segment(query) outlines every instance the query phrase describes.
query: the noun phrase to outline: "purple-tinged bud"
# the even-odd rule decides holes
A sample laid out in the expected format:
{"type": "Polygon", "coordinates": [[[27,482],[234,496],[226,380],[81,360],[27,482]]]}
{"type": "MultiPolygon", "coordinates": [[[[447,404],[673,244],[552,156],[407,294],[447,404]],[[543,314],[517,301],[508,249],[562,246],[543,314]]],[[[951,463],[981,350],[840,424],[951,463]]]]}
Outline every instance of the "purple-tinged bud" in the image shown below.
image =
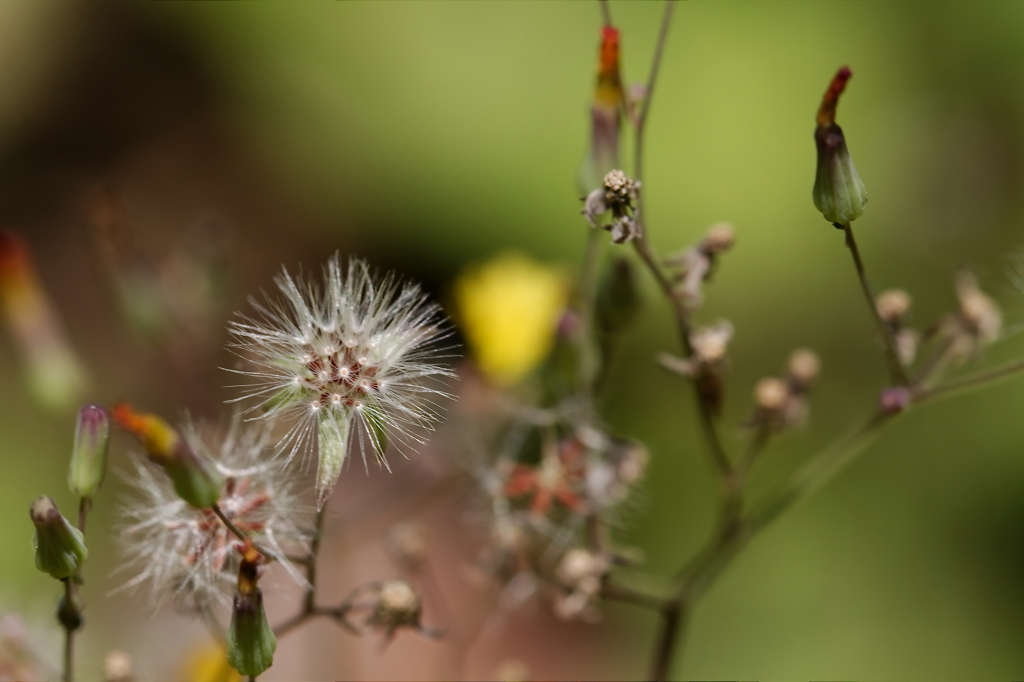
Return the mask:
{"type": "Polygon", "coordinates": [[[52,499],[46,496],[40,496],[31,505],[30,516],[36,528],[34,543],[36,551],[36,567],[41,571],[61,580],[71,577],[77,572],[88,556],[82,532],[73,526],[61,515],[52,499]]]}
{"type": "Polygon", "coordinates": [[[879,400],[879,406],[883,413],[890,415],[901,413],[911,406],[913,395],[909,389],[905,387],[892,387],[883,390],[880,395],[879,400]]]}
{"type": "Polygon", "coordinates": [[[839,98],[852,74],[849,68],[844,66],[837,72],[824,96],[817,115],[817,125],[814,135],[817,151],[817,171],[812,195],[815,205],[828,221],[838,226],[846,225],[862,215],[868,198],[865,187],[859,176],[848,150],[842,129],[835,122],[835,113],[839,98]]]}
{"type": "Polygon", "coordinates": [[[83,498],[91,497],[101,484],[105,474],[109,440],[109,418],[105,409],[98,405],[86,405],[79,410],[74,445],[68,473],[68,484],[72,493],[83,498]]]}

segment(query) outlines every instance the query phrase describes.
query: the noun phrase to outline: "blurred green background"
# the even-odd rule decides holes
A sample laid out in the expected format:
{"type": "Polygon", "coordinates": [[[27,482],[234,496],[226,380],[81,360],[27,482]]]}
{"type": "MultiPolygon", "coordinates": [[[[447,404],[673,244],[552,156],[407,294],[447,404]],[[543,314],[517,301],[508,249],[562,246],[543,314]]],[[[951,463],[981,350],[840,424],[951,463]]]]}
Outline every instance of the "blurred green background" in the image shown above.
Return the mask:
{"type": "MultiPolygon", "coordinates": [[[[202,211],[215,211],[231,220],[233,281],[223,310],[236,310],[284,264],[312,268],[334,250],[359,253],[420,280],[444,298],[453,275],[467,263],[511,247],[577,269],[586,234],[573,181],[585,148],[600,19],[596,2],[100,3],[70,7],[50,0],[0,4],[0,222],[26,231],[46,285],[93,377],[94,401],[127,398],[154,409],[216,415],[224,397],[222,331],[154,347],[123,332],[92,263],[81,217],[82,194],[99,181],[119,183],[141,241],[153,253],[167,253],[202,211]]],[[[718,220],[735,225],[738,246],[722,261],[700,319],[729,318],[736,328],[724,432],[730,445],[739,443],[754,381],[780,370],[790,349],[807,345],[821,354],[825,368],[807,429],[778,441],[765,455],[755,488],[770,486],[871,409],[886,376],[842,238],[812,206],[814,113],[830,77],[844,63],[855,72],[837,116],[872,199],[856,230],[875,289],[902,286],[915,296],[916,322],[923,327],[955,305],[951,273],[968,265],[1003,306],[1009,335],[981,360],[990,364],[1024,355],[1022,299],[1012,276],[1024,239],[1024,3],[800,2],[682,2],[672,26],[650,118],[645,186],[651,241],[664,252],[686,248],[718,220]]],[[[1021,379],[968,397],[923,408],[896,422],[849,470],[752,544],[697,608],[676,676],[689,679],[1007,679],[1024,677],[1024,423],[1016,418],[1024,393],[1021,379]]],[[[649,304],[617,368],[607,414],[617,431],[647,441],[653,454],[649,482],[622,540],[643,548],[652,574],[668,574],[708,535],[715,492],[686,387],[657,370],[652,358],[661,349],[677,350],[666,310],[647,281],[649,304]]],[[[0,361],[0,609],[46,614],[55,586],[32,567],[27,505],[45,490],[61,499],[74,420],[37,411],[20,387],[17,363],[4,336],[0,361]]],[[[606,623],[558,658],[523,657],[538,677],[642,677],[656,618],[628,607],[612,606],[606,623]]],[[[624,75],[630,83],[645,80],[663,7],[653,2],[611,2],[613,21],[622,30],[624,75]]],[[[85,635],[96,652],[125,640],[125,625],[103,611],[105,585],[90,585],[90,616],[104,624],[85,635]]],[[[99,501],[96,525],[110,522],[115,503],[99,501]]]]}

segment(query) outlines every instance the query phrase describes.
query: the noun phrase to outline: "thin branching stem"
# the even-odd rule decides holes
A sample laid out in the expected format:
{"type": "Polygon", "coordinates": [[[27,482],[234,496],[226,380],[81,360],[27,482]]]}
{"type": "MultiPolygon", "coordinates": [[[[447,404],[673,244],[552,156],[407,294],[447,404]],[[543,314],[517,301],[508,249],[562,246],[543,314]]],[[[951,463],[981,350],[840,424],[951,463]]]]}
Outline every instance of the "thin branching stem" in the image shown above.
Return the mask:
{"type": "Polygon", "coordinates": [[[611,17],[608,0],[599,0],[599,5],[601,12],[603,24],[606,27],[611,27],[612,25],[611,17]]]}
{"type": "Polygon", "coordinates": [[[897,386],[909,386],[909,381],[899,356],[895,341],[889,328],[882,319],[878,309],[854,235],[851,224],[842,225],[846,239],[846,245],[849,249],[853,258],[859,281],[867,303],[884,344],[891,382],[897,386]]]}
{"type": "MultiPolygon", "coordinates": [[[[74,678],[74,640],[75,628],[72,627],[65,623],[64,626],[65,634],[63,656],[63,682],[73,682],[74,678]]],[[[68,578],[63,581],[65,590],[64,600],[67,605],[74,605],[75,589],[73,582],[74,578],[68,578]]]]}
{"type": "Polygon", "coordinates": [[[916,405],[922,402],[957,396],[990,386],[1008,379],[1024,374],[1024,360],[1017,360],[986,370],[948,381],[941,385],[930,388],[921,388],[914,391],[914,401],[916,405]]]}

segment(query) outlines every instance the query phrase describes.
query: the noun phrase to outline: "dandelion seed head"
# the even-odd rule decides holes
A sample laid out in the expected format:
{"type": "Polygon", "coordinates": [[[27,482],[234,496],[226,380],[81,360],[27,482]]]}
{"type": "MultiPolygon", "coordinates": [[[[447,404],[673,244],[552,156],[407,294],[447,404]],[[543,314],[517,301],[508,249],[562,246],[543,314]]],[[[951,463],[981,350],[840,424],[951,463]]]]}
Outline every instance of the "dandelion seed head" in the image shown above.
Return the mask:
{"type": "Polygon", "coordinates": [[[421,430],[429,430],[439,418],[438,400],[449,396],[438,388],[437,380],[455,374],[439,362],[440,342],[450,334],[439,307],[429,302],[418,286],[400,282],[391,276],[376,277],[364,261],[353,258],[343,270],[336,255],[328,261],[321,281],[289,275],[285,270],[275,280],[282,298],[268,297],[262,302],[252,301],[256,313],[231,323],[232,349],[250,362],[248,367],[232,371],[247,378],[239,401],[247,405],[244,414],[250,419],[280,419],[291,425],[276,447],[289,463],[299,453],[305,459],[319,443],[320,471],[330,470],[318,485],[318,504],[323,504],[340,466],[324,462],[324,429],[331,432],[328,457],[345,457],[350,441],[357,446],[368,469],[367,446],[383,466],[384,442],[394,442],[399,449],[411,448],[422,441],[421,430]],[[371,435],[386,432],[387,438],[371,435]]]}
{"type": "MultiPolygon", "coordinates": [[[[168,477],[153,464],[140,457],[133,459],[133,469],[123,475],[134,496],[120,509],[123,519],[118,536],[127,561],[117,570],[133,574],[119,589],[146,589],[154,607],[171,597],[177,609],[187,612],[197,612],[218,603],[229,604],[237,577],[239,556],[234,547],[238,541],[211,510],[196,509],[179,498],[168,477]]],[[[187,424],[181,433],[195,453],[212,461],[225,480],[219,503],[222,512],[241,530],[278,557],[289,578],[303,586],[307,584],[301,572],[286,559],[286,555],[306,554],[313,534],[312,510],[300,501],[295,476],[281,474],[280,465],[272,461],[272,422],[247,423],[236,417],[217,440],[187,424]]]]}

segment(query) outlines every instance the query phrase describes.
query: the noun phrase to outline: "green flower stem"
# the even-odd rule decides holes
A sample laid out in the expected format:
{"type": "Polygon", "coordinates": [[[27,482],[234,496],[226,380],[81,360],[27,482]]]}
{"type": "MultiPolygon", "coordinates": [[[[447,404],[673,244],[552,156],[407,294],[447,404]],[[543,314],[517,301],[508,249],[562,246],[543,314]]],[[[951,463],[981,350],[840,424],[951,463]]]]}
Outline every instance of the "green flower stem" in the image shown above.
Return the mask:
{"type": "MultiPolygon", "coordinates": [[[[75,629],[65,625],[65,632],[63,658],[63,676],[62,678],[64,682],[73,682],[74,678],[74,637],[75,629]]],[[[64,579],[65,594],[64,598],[68,604],[74,603],[75,594],[75,589],[72,579],[64,579]]]]}
{"type": "Polygon", "coordinates": [[[869,283],[861,256],[855,240],[851,224],[847,223],[841,226],[846,236],[845,242],[851,253],[862,289],[868,306],[884,343],[891,382],[896,386],[909,386],[910,384],[904,368],[900,360],[894,339],[888,327],[882,319],[878,310],[873,292],[869,283]]]}

